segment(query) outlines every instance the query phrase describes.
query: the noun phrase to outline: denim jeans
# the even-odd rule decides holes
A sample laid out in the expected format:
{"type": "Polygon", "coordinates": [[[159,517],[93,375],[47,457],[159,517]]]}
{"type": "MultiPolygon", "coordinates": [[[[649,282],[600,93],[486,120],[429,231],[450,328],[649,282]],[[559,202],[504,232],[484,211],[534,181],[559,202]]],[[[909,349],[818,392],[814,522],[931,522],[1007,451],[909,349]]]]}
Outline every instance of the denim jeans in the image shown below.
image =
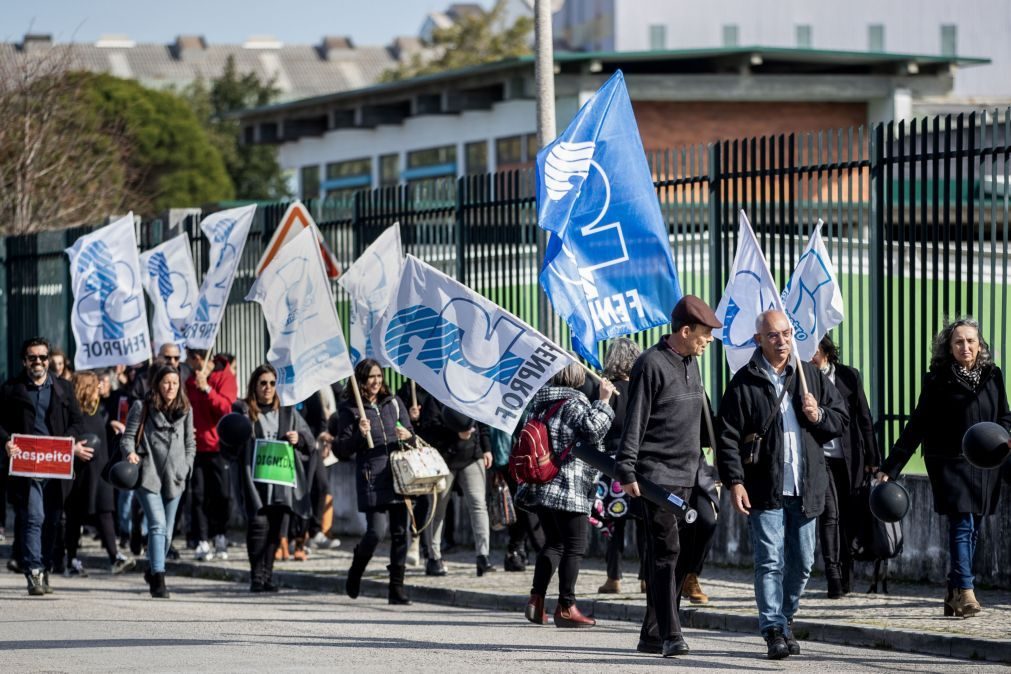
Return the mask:
{"type": "Polygon", "coordinates": [[[19,499],[18,505],[19,513],[15,523],[21,526],[16,535],[22,555],[21,565],[26,572],[34,570],[51,570],[53,566],[53,555],[56,535],[62,513],[62,488],[59,480],[38,480],[27,478],[19,478],[28,482],[23,499],[19,499]]]}
{"type": "Polygon", "coordinates": [[[786,632],[788,623],[798,610],[800,598],[810,575],[814,560],[817,518],[804,516],[801,511],[802,497],[783,496],[783,509],[765,510],[752,509],[749,519],[750,538],[754,552],[755,578],[755,592],[759,613],[759,627],[763,634],[776,626],[786,632]]]}
{"type": "Polygon", "coordinates": [[[949,586],[953,588],[974,589],[974,578],[972,569],[979,532],[979,517],[968,512],[948,515],[949,530],[950,571],[948,577],[949,586]]]}
{"type": "Polygon", "coordinates": [[[140,488],[134,492],[143,509],[148,523],[148,539],[147,552],[151,573],[164,573],[166,554],[171,541],[171,535],[174,528],[175,519],[181,495],[171,499],[165,499],[159,494],[140,488]]]}

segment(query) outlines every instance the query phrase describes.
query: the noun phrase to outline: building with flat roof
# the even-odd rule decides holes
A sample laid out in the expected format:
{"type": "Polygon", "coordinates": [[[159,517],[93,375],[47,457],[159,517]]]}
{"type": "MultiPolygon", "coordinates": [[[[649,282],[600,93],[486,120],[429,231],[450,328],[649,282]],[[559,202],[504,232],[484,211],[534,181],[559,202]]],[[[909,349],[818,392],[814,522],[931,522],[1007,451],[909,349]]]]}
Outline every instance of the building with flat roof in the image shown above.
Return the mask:
{"type": "MultiPolygon", "coordinates": [[[[558,127],[563,130],[579,108],[618,69],[623,70],[646,151],[706,143],[719,139],[852,127],[909,116],[914,100],[950,93],[956,68],[986,64],[986,60],[952,57],[760,47],[740,47],[698,50],[633,52],[557,53],[555,86],[558,127]]],[[[533,57],[526,57],[268,106],[236,114],[243,126],[244,142],[278,144],[280,162],[293,176],[294,192],[302,198],[337,197],[362,189],[531,166],[537,149],[533,57]]]]}

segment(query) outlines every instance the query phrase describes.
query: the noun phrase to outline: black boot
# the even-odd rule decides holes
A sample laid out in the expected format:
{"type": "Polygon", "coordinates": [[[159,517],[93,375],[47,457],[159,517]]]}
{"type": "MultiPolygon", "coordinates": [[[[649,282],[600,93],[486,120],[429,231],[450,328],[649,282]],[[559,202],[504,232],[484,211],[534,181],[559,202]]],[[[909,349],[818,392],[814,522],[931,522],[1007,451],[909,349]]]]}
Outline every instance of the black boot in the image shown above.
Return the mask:
{"type": "Polygon", "coordinates": [[[837,599],[842,597],[843,593],[843,586],[840,566],[838,562],[825,562],[825,571],[828,588],[827,595],[829,599],[837,599]]]}
{"type": "Polygon", "coordinates": [[[841,576],[842,595],[848,595],[851,591],[852,563],[852,559],[847,559],[842,562],[841,576]]]}
{"type": "Polygon", "coordinates": [[[407,595],[404,587],[405,565],[390,565],[386,566],[389,572],[389,585],[388,598],[389,604],[400,605],[410,605],[411,601],[407,595]]]}
{"type": "Polygon", "coordinates": [[[165,582],[165,572],[160,573],[155,573],[151,574],[150,593],[153,598],[169,598],[170,594],[167,590],[165,582]]]}
{"type": "Polygon", "coordinates": [[[347,596],[355,600],[359,595],[362,576],[370,559],[371,555],[366,556],[361,550],[361,546],[356,546],[352,563],[346,582],[345,589],[347,596]]]}
{"type": "Polygon", "coordinates": [[[507,553],[504,560],[504,569],[508,572],[522,572],[526,571],[526,564],[524,558],[517,552],[513,551],[507,553]]]}
{"type": "Polygon", "coordinates": [[[476,559],[477,576],[482,576],[486,573],[497,571],[496,567],[493,566],[485,555],[478,555],[476,559]]]}

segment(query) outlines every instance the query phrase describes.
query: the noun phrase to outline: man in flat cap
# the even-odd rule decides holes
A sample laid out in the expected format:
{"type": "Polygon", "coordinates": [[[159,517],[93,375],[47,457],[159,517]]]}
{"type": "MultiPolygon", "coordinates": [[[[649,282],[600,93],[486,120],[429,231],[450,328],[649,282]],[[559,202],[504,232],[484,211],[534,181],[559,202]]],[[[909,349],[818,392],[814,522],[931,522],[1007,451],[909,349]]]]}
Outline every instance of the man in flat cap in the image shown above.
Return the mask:
{"type": "MultiPolygon", "coordinates": [[[[636,472],[655,482],[686,501],[690,498],[702,457],[703,429],[711,428],[711,417],[706,424],[703,419],[710,411],[697,360],[713,340],[712,329],[722,327],[713,310],[697,296],[685,295],[672,311],[670,333],[640,355],[632,369],[621,445],[617,455],[617,478],[626,494],[635,497],[640,495],[636,472]]],[[[637,650],[667,657],[687,653],[689,648],[683,637],[677,611],[677,597],[687,569],[677,569],[681,545],[678,520],[675,514],[642,499],[646,537],[647,609],[637,650]]]]}

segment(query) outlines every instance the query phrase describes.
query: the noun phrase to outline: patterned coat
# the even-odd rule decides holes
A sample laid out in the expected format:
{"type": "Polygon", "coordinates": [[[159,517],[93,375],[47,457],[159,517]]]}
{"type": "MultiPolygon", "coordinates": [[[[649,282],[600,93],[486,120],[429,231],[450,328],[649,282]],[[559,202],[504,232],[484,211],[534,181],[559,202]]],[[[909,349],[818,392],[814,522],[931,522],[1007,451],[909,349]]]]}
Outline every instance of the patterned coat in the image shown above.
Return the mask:
{"type": "MultiPolygon", "coordinates": [[[[552,450],[559,454],[578,441],[592,443],[597,451],[603,451],[603,440],[614,417],[614,412],[609,403],[598,400],[591,404],[584,394],[572,388],[547,386],[535,395],[520,425],[524,425],[531,415],[545,413],[559,400],[567,401],[547,423],[552,450]]],[[[570,455],[566,459],[554,479],[544,484],[524,484],[519,487],[516,497],[517,504],[527,509],[544,507],[565,512],[590,514],[598,474],[595,469],[570,455]]]]}

